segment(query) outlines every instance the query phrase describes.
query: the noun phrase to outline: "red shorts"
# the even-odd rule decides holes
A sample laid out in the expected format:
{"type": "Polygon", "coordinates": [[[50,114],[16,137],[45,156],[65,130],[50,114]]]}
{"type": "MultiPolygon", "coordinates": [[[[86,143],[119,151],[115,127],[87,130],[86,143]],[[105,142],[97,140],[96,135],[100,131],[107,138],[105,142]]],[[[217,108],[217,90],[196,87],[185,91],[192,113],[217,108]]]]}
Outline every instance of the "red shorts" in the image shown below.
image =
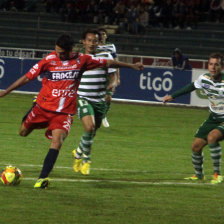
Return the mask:
{"type": "Polygon", "coordinates": [[[72,115],[55,112],[47,111],[41,108],[40,108],[38,104],[36,104],[28,114],[26,118],[23,123],[26,128],[29,129],[38,129],[47,128],[47,130],[45,134],[47,138],[52,139],[52,130],[58,129],[62,129],[63,130],[68,134],[70,130],[70,128],[73,122],[73,118],[72,115]]]}

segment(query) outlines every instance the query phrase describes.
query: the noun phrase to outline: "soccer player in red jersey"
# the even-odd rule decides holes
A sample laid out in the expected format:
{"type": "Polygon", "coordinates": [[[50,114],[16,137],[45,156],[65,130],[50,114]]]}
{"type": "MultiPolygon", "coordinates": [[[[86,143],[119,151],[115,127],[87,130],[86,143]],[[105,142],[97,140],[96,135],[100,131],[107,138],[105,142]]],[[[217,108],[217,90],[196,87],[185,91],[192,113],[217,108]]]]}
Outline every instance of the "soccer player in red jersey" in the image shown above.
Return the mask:
{"type": "Polygon", "coordinates": [[[27,73],[17,80],[5,90],[0,91],[0,97],[3,97],[15,89],[24,85],[30,81],[36,78],[41,74],[44,76],[42,83],[42,87],[39,93],[35,104],[23,119],[19,134],[24,137],[30,134],[34,129],[47,128],[45,135],[51,140],[50,148],[45,158],[44,163],[39,178],[33,188],[45,188],[49,185],[49,180],[48,176],[52,169],[56,161],[63,142],[69,133],[70,127],[73,121],[73,116],[76,112],[77,91],[82,74],[85,70],[89,70],[100,67],[112,67],[116,68],[123,67],[131,68],[137,70],[142,70],[144,66],[140,63],[133,64],[110,60],[93,58],[92,56],[78,53],[72,51],[74,43],[73,38],[68,34],[62,34],[57,40],[55,46],[55,50],[31,68],[28,73],[27,73]]]}

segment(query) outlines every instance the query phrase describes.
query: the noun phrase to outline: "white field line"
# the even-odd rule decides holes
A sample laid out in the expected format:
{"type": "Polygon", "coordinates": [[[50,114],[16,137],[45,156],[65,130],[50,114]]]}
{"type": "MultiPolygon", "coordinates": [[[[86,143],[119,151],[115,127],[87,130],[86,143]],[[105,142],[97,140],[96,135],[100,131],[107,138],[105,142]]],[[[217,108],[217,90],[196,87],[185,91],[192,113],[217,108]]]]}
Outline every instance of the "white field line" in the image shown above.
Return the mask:
{"type": "MultiPolygon", "coordinates": [[[[89,179],[77,179],[59,178],[51,178],[50,180],[57,182],[71,182],[80,183],[78,182],[87,183],[112,183],[127,184],[144,185],[185,185],[196,186],[213,185],[209,183],[197,183],[187,182],[189,183],[181,182],[163,181],[158,182],[154,181],[144,182],[140,181],[122,180],[107,180],[89,179]]],[[[23,178],[23,180],[34,180],[38,180],[35,178],[23,178]]]]}
{"type": "MultiPolygon", "coordinates": [[[[185,185],[196,186],[213,185],[209,183],[204,183],[182,182],[162,181],[152,181],[154,180],[148,181],[142,181],[122,180],[114,180],[110,179],[106,180],[92,179],[80,179],[62,178],[49,178],[53,181],[60,182],[73,182],[92,183],[114,183],[127,184],[146,185],[185,185]]],[[[140,171],[136,170],[120,169],[115,169],[97,168],[90,168],[93,170],[109,171],[126,172],[151,172],[149,171],[140,171]]],[[[16,166],[21,167],[42,167],[42,165],[26,164],[19,164],[16,166]]],[[[72,169],[72,167],[59,166],[55,166],[54,168],[63,169],[72,169]]],[[[28,178],[23,178],[23,180],[37,180],[37,178],[30,178],[26,177],[28,178]]],[[[0,165],[8,165],[11,163],[0,163],[0,165]]]]}
{"type": "MultiPolygon", "coordinates": [[[[135,172],[146,173],[151,171],[138,170],[124,169],[116,169],[100,168],[92,168],[91,166],[91,170],[107,171],[123,172],[135,172]]],[[[42,165],[36,164],[37,165],[31,164],[18,164],[15,166],[22,167],[42,167],[42,165]]],[[[56,168],[57,169],[72,169],[72,166],[69,167],[65,166],[55,166],[54,169],[56,168]]],[[[14,164],[8,163],[0,163],[0,165],[12,165],[14,164]]]]}

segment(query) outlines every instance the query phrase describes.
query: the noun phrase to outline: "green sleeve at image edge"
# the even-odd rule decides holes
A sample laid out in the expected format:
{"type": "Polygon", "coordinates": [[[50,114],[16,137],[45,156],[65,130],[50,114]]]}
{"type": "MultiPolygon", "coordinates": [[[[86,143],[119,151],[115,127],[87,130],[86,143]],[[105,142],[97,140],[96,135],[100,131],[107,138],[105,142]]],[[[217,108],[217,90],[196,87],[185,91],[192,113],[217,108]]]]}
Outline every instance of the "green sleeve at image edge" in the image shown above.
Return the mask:
{"type": "Polygon", "coordinates": [[[180,96],[191,92],[195,90],[196,89],[193,82],[176,91],[171,95],[173,99],[180,96]]]}

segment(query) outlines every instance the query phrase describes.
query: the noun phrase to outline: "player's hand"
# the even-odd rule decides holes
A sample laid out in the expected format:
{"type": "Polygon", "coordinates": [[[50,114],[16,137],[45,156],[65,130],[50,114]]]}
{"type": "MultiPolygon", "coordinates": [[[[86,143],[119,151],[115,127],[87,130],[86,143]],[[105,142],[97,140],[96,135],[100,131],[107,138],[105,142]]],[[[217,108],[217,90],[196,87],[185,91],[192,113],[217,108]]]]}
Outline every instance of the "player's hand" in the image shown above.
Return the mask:
{"type": "Polygon", "coordinates": [[[117,78],[116,85],[117,88],[120,84],[120,78],[117,78]]]}
{"type": "Polygon", "coordinates": [[[138,63],[133,64],[133,69],[134,69],[139,71],[144,69],[144,65],[140,62],[136,62],[138,63]]]}
{"type": "Polygon", "coordinates": [[[105,98],[106,103],[109,104],[111,101],[112,97],[110,95],[106,95],[105,98]]]}
{"type": "Polygon", "coordinates": [[[3,91],[0,91],[0,97],[4,97],[6,95],[6,91],[5,90],[1,90],[3,91]]]}
{"type": "Polygon", "coordinates": [[[165,103],[173,100],[172,96],[170,95],[166,95],[163,99],[163,103],[165,103]]]}
{"type": "Polygon", "coordinates": [[[106,89],[110,91],[112,91],[112,88],[113,90],[116,86],[116,83],[109,83],[109,84],[106,89]]]}

